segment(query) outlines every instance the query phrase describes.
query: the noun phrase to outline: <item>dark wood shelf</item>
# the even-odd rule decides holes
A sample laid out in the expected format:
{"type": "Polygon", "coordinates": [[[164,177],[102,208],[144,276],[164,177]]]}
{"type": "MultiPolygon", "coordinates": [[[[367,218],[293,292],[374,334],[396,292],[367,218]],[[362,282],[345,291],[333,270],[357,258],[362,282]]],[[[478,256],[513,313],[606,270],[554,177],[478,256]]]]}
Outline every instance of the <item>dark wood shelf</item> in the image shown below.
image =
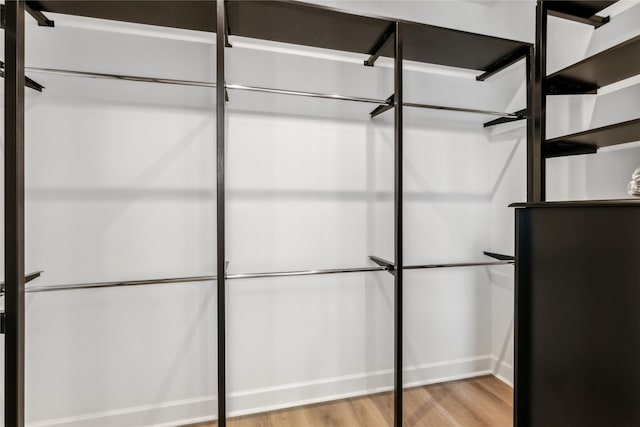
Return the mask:
{"type": "MultiPolygon", "coordinates": [[[[627,121],[593,129],[572,134],[547,140],[545,146],[553,147],[555,145],[563,145],[566,147],[574,146],[586,150],[589,146],[593,149],[592,153],[598,148],[632,142],[640,140],[640,119],[636,119],[627,121]]],[[[577,152],[561,155],[584,154],[586,152],[577,152]]],[[[547,156],[550,157],[558,157],[556,156],[547,156]]]]}
{"type": "Polygon", "coordinates": [[[212,32],[216,32],[216,1],[180,0],[171,1],[135,0],[35,0],[31,0],[26,3],[34,9],[43,12],[48,12],[102,19],[183,29],[212,32]]]}
{"type": "Polygon", "coordinates": [[[546,78],[547,94],[554,95],[596,93],[597,89],[624,79],[640,74],[640,35],[619,44],[550,75],[546,78]]]}
{"type": "MultiPolygon", "coordinates": [[[[531,45],[527,43],[450,29],[423,24],[403,22],[404,37],[404,59],[414,61],[484,71],[489,71],[502,62],[508,62],[511,57],[523,57],[528,51],[531,45]]],[[[393,57],[392,45],[387,45],[387,49],[382,52],[382,56],[393,57]]]]}
{"type": "MultiPolygon", "coordinates": [[[[367,55],[373,54],[381,39],[394,27],[396,20],[388,18],[356,14],[331,8],[292,1],[264,1],[227,1],[227,12],[229,35],[246,37],[349,52],[367,55]]],[[[404,59],[421,62],[484,71],[490,71],[513,59],[526,54],[531,45],[528,43],[400,20],[404,33],[404,59]]],[[[101,0],[83,1],[37,0],[28,2],[30,6],[39,11],[186,29],[212,32],[216,32],[216,13],[215,0],[194,1],[101,0]]],[[[387,43],[380,51],[381,56],[393,57],[393,43],[387,43]]]]}
{"type": "Polygon", "coordinates": [[[609,6],[617,2],[617,0],[609,0],[601,1],[603,0],[563,1],[556,0],[552,1],[546,1],[549,12],[557,12],[582,18],[590,18],[609,6]]]}

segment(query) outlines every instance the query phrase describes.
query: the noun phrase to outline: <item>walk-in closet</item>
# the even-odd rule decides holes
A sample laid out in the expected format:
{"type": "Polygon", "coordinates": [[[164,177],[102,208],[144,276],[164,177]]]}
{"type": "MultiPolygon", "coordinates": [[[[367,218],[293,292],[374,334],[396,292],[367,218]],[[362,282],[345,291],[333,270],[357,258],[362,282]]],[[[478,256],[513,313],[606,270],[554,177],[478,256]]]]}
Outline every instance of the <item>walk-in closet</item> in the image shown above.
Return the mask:
{"type": "Polygon", "coordinates": [[[640,389],[640,378],[631,362],[640,353],[633,305],[639,302],[634,267],[640,248],[633,222],[640,185],[640,134],[640,1],[617,1],[111,0],[6,0],[2,7],[3,41],[2,67],[4,110],[2,315],[3,382],[1,420],[10,427],[410,426],[564,426],[578,418],[585,427],[611,419],[621,426],[640,421],[633,402],[640,389]],[[604,281],[617,292],[614,299],[598,286],[604,281]],[[584,384],[600,393],[580,392],[584,384]]]}

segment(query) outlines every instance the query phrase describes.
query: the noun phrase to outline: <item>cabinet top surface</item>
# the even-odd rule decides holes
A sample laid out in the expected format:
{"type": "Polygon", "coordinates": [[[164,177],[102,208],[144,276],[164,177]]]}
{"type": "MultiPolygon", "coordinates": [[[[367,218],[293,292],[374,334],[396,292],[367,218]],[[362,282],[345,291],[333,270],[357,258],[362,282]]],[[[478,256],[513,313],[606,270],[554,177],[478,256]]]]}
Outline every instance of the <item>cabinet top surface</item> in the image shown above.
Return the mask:
{"type": "Polygon", "coordinates": [[[532,202],[534,203],[521,202],[517,203],[513,203],[508,207],[523,208],[554,208],[563,207],[561,208],[570,207],[640,207],[640,198],[638,199],[601,200],[590,200],[568,201],[532,202]]]}

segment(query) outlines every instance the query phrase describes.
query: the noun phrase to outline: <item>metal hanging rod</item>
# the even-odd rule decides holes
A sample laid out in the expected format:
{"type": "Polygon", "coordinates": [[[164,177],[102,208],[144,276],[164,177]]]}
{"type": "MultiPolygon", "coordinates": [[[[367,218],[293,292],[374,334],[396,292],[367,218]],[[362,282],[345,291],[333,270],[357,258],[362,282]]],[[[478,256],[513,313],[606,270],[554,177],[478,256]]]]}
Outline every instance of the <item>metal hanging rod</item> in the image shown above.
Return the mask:
{"type": "Polygon", "coordinates": [[[269,93],[317,98],[332,99],[337,100],[352,101],[382,105],[388,104],[386,100],[368,98],[347,96],[332,94],[327,94],[308,92],[286,90],[257,87],[248,86],[233,84],[227,84],[225,88],[249,91],[269,93]]]}
{"type": "MultiPolygon", "coordinates": [[[[86,283],[47,286],[31,287],[26,288],[24,292],[34,293],[43,292],[82,289],[120,287],[158,284],[181,283],[212,281],[217,280],[217,276],[203,276],[172,278],[141,280],[86,283]]],[[[249,273],[227,274],[226,279],[264,278],[271,277],[282,277],[316,275],[384,271],[385,267],[374,267],[306,270],[278,272],[256,273],[249,273]]]]}
{"type": "MultiPolygon", "coordinates": [[[[25,70],[30,72],[83,77],[90,78],[118,80],[198,87],[216,88],[216,84],[211,82],[150,77],[81,71],[36,67],[25,67],[25,70]]],[[[379,105],[380,107],[373,116],[393,108],[393,99],[380,99],[311,92],[288,90],[233,84],[227,84],[225,89],[267,93],[337,100],[367,103],[379,105]]],[[[406,103],[402,105],[408,107],[443,110],[491,115],[508,118],[523,118],[521,113],[508,113],[484,110],[414,103],[406,103]]]]}
{"type": "Polygon", "coordinates": [[[217,276],[198,276],[194,277],[169,278],[159,279],[140,280],[126,281],[101,282],[91,283],[84,283],[60,285],[43,286],[33,287],[26,287],[24,292],[31,293],[84,289],[101,288],[134,286],[160,284],[179,283],[210,281],[216,280],[217,276]]]}
{"type": "MultiPolygon", "coordinates": [[[[25,70],[30,72],[82,77],[102,79],[106,79],[153,83],[188,86],[215,88],[217,84],[210,82],[160,78],[92,72],[69,70],[35,67],[25,67],[25,70]]],[[[387,103],[387,101],[378,99],[359,97],[346,96],[334,94],[324,94],[320,93],[277,89],[233,84],[227,84],[225,88],[229,89],[278,94],[320,98],[348,101],[361,102],[382,105],[387,103]]]]}
{"type": "Polygon", "coordinates": [[[385,271],[386,269],[380,266],[372,266],[374,267],[354,268],[335,269],[313,270],[294,271],[284,272],[251,273],[241,274],[231,274],[227,275],[227,279],[235,279],[258,278],[280,277],[299,276],[315,275],[338,274],[347,273],[366,272],[385,271]]]}
{"type": "MultiPolygon", "coordinates": [[[[405,107],[432,109],[458,112],[462,112],[497,116],[502,118],[519,119],[524,118],[524,111],[520,111],[513,113],[500,112],[488,110],[473,109],[469,108],[444,106],[429,104],[406,102],[401,103],[405,107]]],[[[391,95],[386,101],[384,105],[380,105],[370,112],[370,116],[373,118],[395,107],[395,102],[394,95],[391,95]]]]}
{"type": "Polygon", "coordinates": [[[478,266],[486,266],[503,265],[514,264],[514,261],[508,260],[510,261],[500,261],[480,262],[458,263],[436,264],[414,265],[404,266],[403,268],[404,270],[415,269],[422,269],[445,268],[467,267],[478,266]]]}
{"type": "MultiPolygon", "coordinates": [[[[157,279],[107,282],[85,283],[31,287],[27,287],[24,292],[31,293],[84,289],[137,286],[144,285],[197,282],[212,281],[217,280],[217,276],[201,276],[157,279]]],[[[230,280],[237,279],[265,278],[338,274],[368,272],[389,271],[389,268],[384,266],[370,266],[372,267],[305,270],[276,272],[254,273],[243,273],[229,274],[225,277],[230,280]]],[[[454,263],[444,264],[430,264],[405,266],[404,269],[422,269],[445,268],[500,265],[513,264],[513,261],[496,261],[494,262],[454,263]]]]}
{"type": "Polygon", "coordinates": [[[408,107],[443,110],[462,112],[482,114],[491,115],[502,117],[522,117],[516,113],[511,113],[501,112],[486,110],[475,109],[456,107],[450,107],[416,103],[409,103],[405,102],[402,106],[408,107]]]}
{"type": "Polygon", "coordinates": [[[121,80],[128,81],[154,83],[174,85],[203,87],[216,88],[216,83],[198,81],[160,78],[141,76],[125,75],[72,70],[36,67],[25,67],[25,71],[40,73],[60,75],[102,79],[121,80]]]}

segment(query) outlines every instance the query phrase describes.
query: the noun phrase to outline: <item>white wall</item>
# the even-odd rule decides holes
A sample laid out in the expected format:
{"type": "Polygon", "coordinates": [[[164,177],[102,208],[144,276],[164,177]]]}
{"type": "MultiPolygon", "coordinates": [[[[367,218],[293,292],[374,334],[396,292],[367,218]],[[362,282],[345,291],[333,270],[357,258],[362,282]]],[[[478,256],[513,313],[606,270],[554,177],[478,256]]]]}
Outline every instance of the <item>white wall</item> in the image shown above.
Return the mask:
{"type": "MultiPolygon", "coordinates": [[[[27,270],[45,270],[37,285],[111,280],[215,274],[214,94],[209,90],[29,74],[48,88],[41,95],[27,91],[27,270]]],[[[230,273],[367,266],[370,253],[393,259],[392,177],[393,141],[391,114],[369,121],[367,105],[230,92],[228,131],[227,247],[230,273]]],[[[27,417],[30,425],[105,426],[173,424],[211,418],[216,412],[215,290],[211,282],[118,289],[31,294],[27,303],[27,417]]],[[[392,277],[385,273],[232,281],[229,288],[228,349],[229,409],[233,415],[389,389],[392,383],[392,277]]],[[[509,212],[495,201],[509,196],[506,176],[517,175],[509,162],[525,145],[499,144],[480,125],[491,118],[407,109],[405,135],[405,260],[406,264],[476,260],[493,244],[496,231],[508,236],[507,223],[494,224],[494,215],[509,212]]],[[[511,350],[496,349],[494,333],[502,321],[492,314],[494,305],[503,303],[493,294],[490,270],[472,269],[406,272],[405,382],[412,385],[492,372],[495,359],[511,350]]],[[[122,25],[56,16],[56,29],[28,26],[27,65],[211,81],[215,64],[212,35],[122,25]]],[[[392,75],[384,60],[375,68],[362,68],[361,59],[345,54],[330,62],[312,48],[298,55],[270,50],[271,46],[237,39],[228,59],[229,82],[384,98],[392,92],[392,75]]],[[[371,2],[343,6],[498,35],[531,40],[531,3],[371,2]],[[461,10],[472,11],[474,19],[455,21],[461,10]]],[[[454,77],[439,72],[407,71],[405,78],[407,100],[507,111],[523,108],[522,67],[516,67],[485,83],[476,82],[468,72],[454,77]]]]}
{"type": "MultiPolygon", "coordinates": [[[[640,163],[640,147],[637,142],[603,149],[598,154],[551,159],[547,160],[547,200],[611,199],[629,198],[626,188],[634,170],[640,163]]],[[[491,132],[491,167],[494,192],[491,205],[491,246],[495,252],[512,254],[514,250],[514,212],[503,208],[513,201],[526,201],[526,136],[524,126],[510,125],[491,132]]],[[[547,97],[547,139],[640,117],[640,86],[637,76],[626,81],[600,89],[599,95],[547,97]]],[[[553,72],[640,34],[640,4],[636,1],[623,1],[611,10],[611,22],[596,30],[588,26],[551,17],[549,23],[548,73],[553,72]]],[[[510,382],[513,378],[513,270],[503,267],[491,269],[492,331],[492,352],[497,358],[496,374],[510,382]]]]}

